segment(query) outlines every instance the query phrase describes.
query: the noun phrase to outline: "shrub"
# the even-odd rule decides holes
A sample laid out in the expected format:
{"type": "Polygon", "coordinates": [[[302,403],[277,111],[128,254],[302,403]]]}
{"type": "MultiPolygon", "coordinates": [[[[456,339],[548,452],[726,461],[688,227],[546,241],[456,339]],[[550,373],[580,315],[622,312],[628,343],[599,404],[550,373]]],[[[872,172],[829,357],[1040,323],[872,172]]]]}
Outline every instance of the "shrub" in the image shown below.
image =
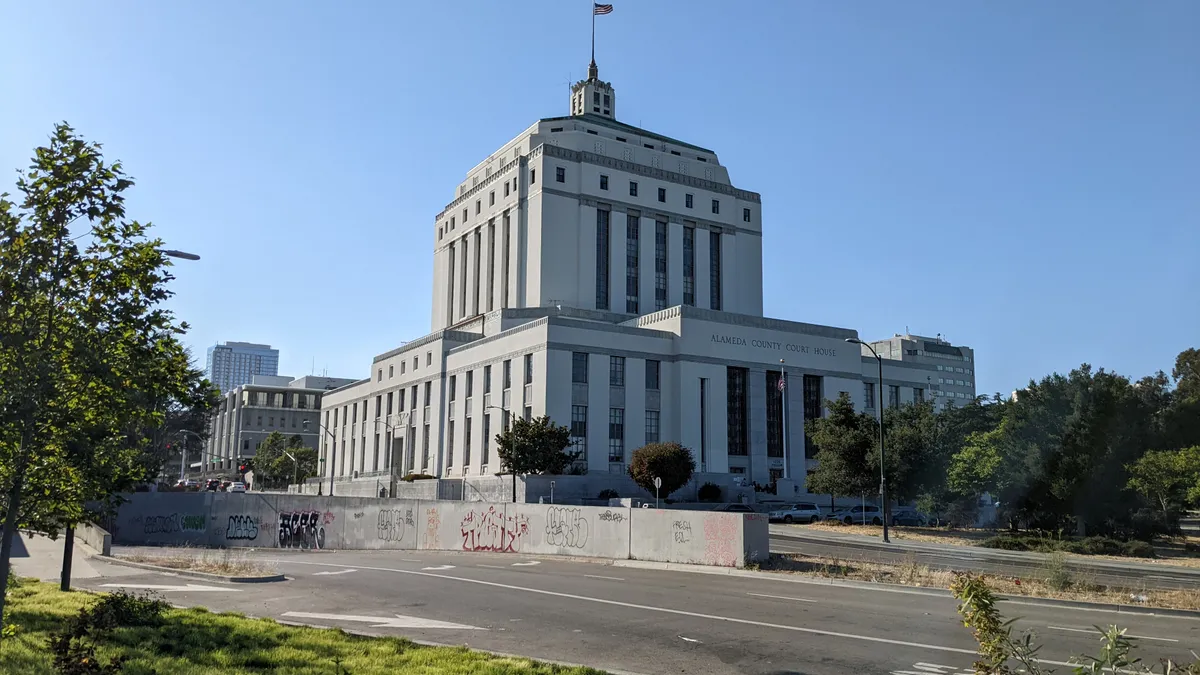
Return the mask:
{"type": "Polygon", "coordinates": [[[686,484],[691,478],[695,470],[695,461],[690,450],[675,442],[650,443],[633,451],[628,473],[638,485],[651,494],[656,494],[665,498],[686,484]],[[654,483],[655,478],[661,478],[661,487],[657,492],[654,483]]]}
{"type": "Polygon", "coordinates": [[[431,475],[420,473],[411,473],[402,477],[400,480],[407,482],[412,482],[418,480],[426,480],[433,479],[436,477],[431,475]]]}
{"type": "Polygon", "coordinates": [[[1149,542],[1134,540],[1123,543],[1123,556],[1150,558],[1156,557],[1156,553],[1154,548],[1149,542]]]}
{"type": "Polygon", "coordinates": [[[613,489],[604,489],[599,492],[597,499],[619,499],[620,497],[619,493],[613,489]]]}
{"type": "Polygon", "coordinates": [[[718,502],[721,498],[721,488],[717,485],[711,482],[707,482],[698,489],[698,499],[702,502],[718,502]]]}
{"type": "Polygon", "coordinates": [[[161,623],[163,611],[169,607],[166,602],[148,597],[119,592],[104,596],[91,607],[80,610],[78,614],[68,619],[60,629],[52,633],[48,642],[55,668],[63,675],[111,675],[121,672],[125,657],[118,656],[103,664],[96,656],[97,641],[117,628],[125,626],[152,626],[161,623]]]}

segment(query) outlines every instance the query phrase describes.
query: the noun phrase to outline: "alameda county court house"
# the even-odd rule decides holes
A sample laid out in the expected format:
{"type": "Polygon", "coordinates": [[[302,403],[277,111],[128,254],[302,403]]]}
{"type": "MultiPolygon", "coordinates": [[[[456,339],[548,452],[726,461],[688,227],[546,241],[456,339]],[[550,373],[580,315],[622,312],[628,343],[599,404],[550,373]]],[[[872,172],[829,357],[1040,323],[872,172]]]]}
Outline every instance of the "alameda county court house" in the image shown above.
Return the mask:
{"type": "Polygon", "coordinates": [[[760,194],[736,187],[714,151],[619,122],[615,88],[601,80],[594,60],[585,79],[572,86],[569,116],[540,119],[472,168],[432,225],[434,268],[431,333],[374,357],[368,377],[322,396],[320,455],[325,479],[425,473],[440,477],[490,476],[501,470],[494,439],[509,414],[529,418],[544,415],[569,428],[590,474],[625,471],[633,450],[652,441],[676,441],[693,451],[699,472],[736,474],[761,485],[790,477],[795,494],[805,494],[805,474],[815,466],[815,448],[805,440],[804,421],[823,415],[825,401],[847,392],[861,411],[931,397],[944,406],[974,399],[973,351],[939,339],[904,334],[870,344],[883,356],[885,391],[877,391],[878,364],[865,347],[845,342],[856,330],[763,317],[763,214],[760,194]]]}

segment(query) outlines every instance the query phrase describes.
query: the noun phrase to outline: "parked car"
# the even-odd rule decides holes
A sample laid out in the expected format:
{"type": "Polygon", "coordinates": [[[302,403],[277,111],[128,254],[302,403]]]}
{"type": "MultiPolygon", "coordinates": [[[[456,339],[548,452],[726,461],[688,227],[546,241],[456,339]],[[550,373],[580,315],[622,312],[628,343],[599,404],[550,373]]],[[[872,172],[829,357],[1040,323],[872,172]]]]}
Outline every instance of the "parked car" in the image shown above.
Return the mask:
{"type": "Polygon", "coordinates": [[[218,479],[207,479],[205,486],[205,491],[219,491],[221,488],[221,481],[218,479]]]}
{"type": "Polygon", "coordinates": [[[754,513],[755,511],[751,506],[744,504],[733,503],[719,505],[713,511],[726,512],[749,513],[754,513]]]}
{"type": "Polygon", "coordinates": [[[827,516],[826,520],[832,520],[844,522],[846,524],[865,524],[882,525],[883,521],[883,516],[879,507],[874,505],[856,505],[849,508],[839,509],[827,516]]]}
{"type": "Polygon", "coordinates": [[[232,482],[228,489],[228,492],[233,493],[245,493],[247,489],[245,484],[241,482],[232,482]]]}
{"type": "Polygon", "coordinates": [[[890,511],[892,525],[919,526],[926,526],[929,521],[929,517],[925,514],[912,507],[899,506],[890,511]]]}
{"type": "Polygon", "coordinates": [[[781,521],[785,523],[801,522],[802,523],[813,523],[822,519],[822,514],[820,509],[816,504],[808,502],[802,502],[783,507],[769,512],[769,520],[774,521],[781,521]]]}

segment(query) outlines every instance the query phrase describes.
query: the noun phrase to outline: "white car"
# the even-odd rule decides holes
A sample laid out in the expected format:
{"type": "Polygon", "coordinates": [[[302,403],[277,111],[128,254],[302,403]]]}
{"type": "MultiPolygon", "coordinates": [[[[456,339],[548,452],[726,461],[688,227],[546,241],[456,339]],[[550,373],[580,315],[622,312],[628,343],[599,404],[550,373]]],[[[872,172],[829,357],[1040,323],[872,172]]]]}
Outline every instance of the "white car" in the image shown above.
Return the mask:
{"type": "Polygon", "coordinates": [[[233,482],[229,487],[227,491],[231,493],[244,493],[247,491],[244,483],[240,482],[233,482]]]}
{"type": "Polygon", "coordinates": [[[807,523],[813,523],[822,519],[821,509],[815,504],[807,502],[793,504],[779,509],[769,511],[769,521],[781,521],[789,524],[794,522],[807,523]]]}
{"type": "Polygon", "coordinates": [[[840,521],[846,524],[862,524],[881,525],[883,521],[883,516],[879,507],[874,505],[858,505],[844,509],[840,509],[830,514],[826,519],[840,521]]]}

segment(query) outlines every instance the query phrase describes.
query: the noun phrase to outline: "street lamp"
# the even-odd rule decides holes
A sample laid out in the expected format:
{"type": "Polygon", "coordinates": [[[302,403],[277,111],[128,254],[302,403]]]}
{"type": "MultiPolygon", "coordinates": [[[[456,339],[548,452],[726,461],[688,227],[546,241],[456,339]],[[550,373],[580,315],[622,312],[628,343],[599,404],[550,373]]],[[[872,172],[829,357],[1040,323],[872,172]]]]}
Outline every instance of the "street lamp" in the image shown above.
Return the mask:
{"type": "Polygon", "coordinates": [[[875,405],[877,410],[879,429],[880,477],[880,489],[882,524],[883,528],[882,535],[883,542],[889,542],[888,521],[888,500],[886,488],[884,435],[882,403],[883,397],[883,382],[882,359],[870,344],[855,338],[846,338],[845,342],[865,346],[872,354],[878,362],[878,393],[875,405]]]}
{"type": "Polygon", "coordinates": [[[384,418],[375,418],[376,428],[381,422],[388,431],[389,482],[389,495],[394,498],[397,489],[396,468],[396,463],[397,457],[394,456],[395,434],[397,427],[393,426],[384,418]]]}
{"type": "MultiPolygon", "coordinates": [[[[180,478],[181,480],[185,479],[185,473],[187,465],[187,454],[186,439],[181,450],[181,461],[180,478]]],[[[199,442],[204,443],[204,438],[196,432],[185,429],[178,429],[177,431],[183,434],[190,435],[196,438],[199,442]]],[[[203,457],[205,453],[201,449],[203,464],[203,457]]]]}
{"type": "Polygon", "coordinates": [[[163,254],[169,257],[195,261],[201,260],[198,254],[172,249],[167,250],[160,250],[163,254]]]}
{"type": "MultiPolygon", "coordinates": [[[[317,427],[328,435],[332,440],[330,451],[330,460],[329,464],[330,474],[330,496],[334,495],[334,471],[336,458],[337,440],[336,436],[323,425],[318,423],[317,427]]],[[[302,427],[307,433],[311,420],[302,420],[302,427]]]]}
{"type": "MultiPolygon", "coordinates": [[[[508,430],[511,424],[512,414],[505,408],[498,406],[491,405],[484,408],[485,412],[491,409],[496,409],[501,411],[506,417],[506,431],[508,430]]],[[[517,500],[517,488],[516,471],[514,467],[510,467],[512,474],[512,500],[515,504],[517,500]]]]}

